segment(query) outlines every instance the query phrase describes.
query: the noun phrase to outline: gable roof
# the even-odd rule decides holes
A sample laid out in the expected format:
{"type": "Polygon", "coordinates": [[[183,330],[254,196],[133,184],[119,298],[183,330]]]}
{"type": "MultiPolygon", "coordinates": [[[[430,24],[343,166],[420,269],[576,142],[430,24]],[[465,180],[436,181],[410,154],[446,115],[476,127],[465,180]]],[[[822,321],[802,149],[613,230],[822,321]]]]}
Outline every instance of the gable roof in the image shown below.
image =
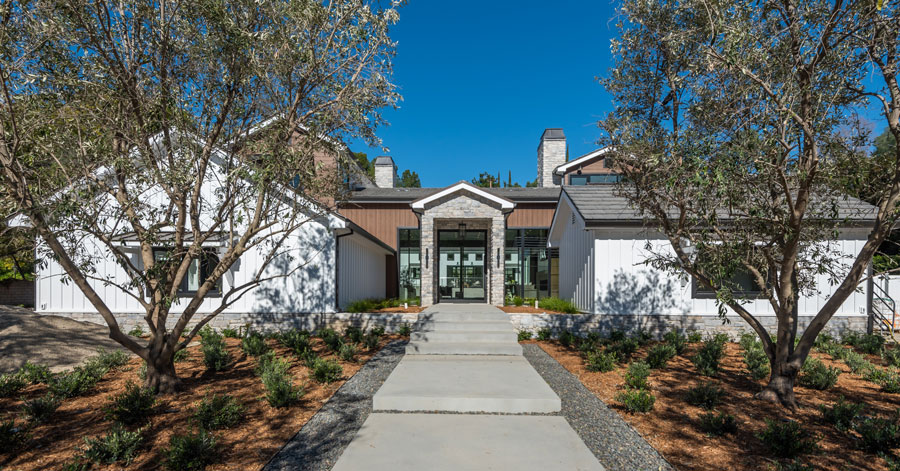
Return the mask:
{"type": "Polygon", "coordinates": [[[426,204],[446,196],[459,192],[466,191],[498,204],[502,210],[512,210],[515,206],[514,202],[503,197],[498,196],[472,184],[464,181],[461,181],[453,185],[442,190],[414,201],[410,204],[413,210],[420,210],[424,209],[426,204]]]}
{"type": "Polygon", "coordinates": [[[607,153],[612,149],[609,147],[603,147],[605,148],[598,149],[583,155],[575,159],[565,163],[559,166],[554,169],[554,174],[563,175],[568,171],[576,167],[587,164],[591,161],[603,156],[603,155],[607,153]]]}
{"type": "MultiPolygon", "coordinates": [[[[356,203],[398,203],[411,202],[434,194],[443,190],[443,188],[386,188],[371,187],[355,191],[348,196],[348,201],[356,203]]],[[[560,193],[560,187],[489,188],[480,187],[481,190],[517,203],[522,202],[531,202],[554,203],[558,200],[560,193]]]]}

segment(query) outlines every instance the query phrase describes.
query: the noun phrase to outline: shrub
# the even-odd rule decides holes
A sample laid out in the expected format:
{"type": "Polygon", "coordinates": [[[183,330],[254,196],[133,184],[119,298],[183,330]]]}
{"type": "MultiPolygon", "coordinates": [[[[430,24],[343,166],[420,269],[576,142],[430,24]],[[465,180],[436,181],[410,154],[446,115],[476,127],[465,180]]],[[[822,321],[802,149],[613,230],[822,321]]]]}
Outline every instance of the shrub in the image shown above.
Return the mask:
{"type": "Polygon", "coordinates": [[[192,418],[195,423],[204,430],[217,430],[236,426],[243,418],[245,409],[235,398],[226,394],[220,395],[214,394],[205,396],[202,400],[197,403],[192,418]]]}
{"type": "Polygon", "coordinates": [[[361,343],[363,338],[364,333],[363,333],[362,329],[356,326],[349,326],[345,328],[344,335],[347,339],[354,343],[361,343]]]}
{"type": "Polygon", "coordinates": [[[688,332],[687,339],[688,343],[697,343],[702,341],[702,333],[698,331],[693,331],[689,333],[688,332]]]}
{"type": "Polygon", "coordinates": [[[275,352],[270,351],[265,354],[258,357],[255,372],[259,377],[269,372],[275,372],[281,374],[286,374],[290,367],[290,363],[286,360],[276,356],[275,352]]]}
{"type": "Polygon", "coordinates": [[[191,431],[186,434],[177,434],[172,436],[169,447],[164,452],[166,458],[165,467],[171,471],[195,471],[205,469],[208,465],[213,463],[218,455],[218,447],[216,438],[206,430],[201,429],[196,432],[191,431]]]}
{"type": "Polygon", "coordinates": [[[186,360],[190,357],[189,352],[186,348],[183,348],[183,349],[176,351],[174,355],[173,356],[173,361],[177,363],[177,362],[181,362],[186,360]]]}
{"type": "Polygon", "coordinates": [[[573,345],[577,339],[577,338],[572,332],[568,330],[564,330],[559,334],[558,339],[559,342],[562,346],[567,348],[573,345]]]}
{"type": "Polygon", "coordinates": [[[371,350],[376,349],[380,341],[380,335],[373,332],[369,332],[371,333],[366,334],[363,340],[363,344],[366,349],[371,350]]]}
{"type": "Polygon", "coordinates": [[[833,367],[829,367],[819,360],[815,358],[809,357],[801,368],[801,372],[799,378],[799,384],[805,387],[818,390],[825,390],[829,389],[835,385],[840,374],[840,369],[833,367]]]}
{"type": "Polygon", "coordinates": [[[49,391],[54,395],[63,398],[71,398],[85,393],[93,387],[101,378],[104,372],[91,368],[76,367],[73,371],[55,376],[49,385],[49,391]]]}
{"type": "Polygon", "coordinates": [[[630,412],[646,413],[653,409],[655,398],[649,391],[642,389],[633,389],[623,391],[616,396],[616,400],[621,403],[622,403],[626,410],[630,412]]]}
{"type": "Polygon", "coordinates": [[[676,348],[674,346],[666,344],[658,344],[650,349],[646,361],[650,367],[655,369],[664,368],[669,360],[677,354],[676,348]]]}
{"type": "Polygon", "coordinates": [[[578,309],[572,302],[555,297],[547,297],[539,300],[538,305],[540,309],[548,310],[570,314],[574,314],[578,313],[578,309]]]}
{"type": "Polygon", "coordinates": [[[129,360],[129,355],[123,351],[119,350],[107,351],[104,349],[100,348],[97,355],[88,359],[85,364],[85,368],[90,369],[94,369],[97,371],[102,371],[101,376],[109,370],[121,367],[127,364],[129,360]]]}
{"type": "Polygon", "coordinates": [[[329,383],[339,380],[343,373],[343,368],[339,363],[333,360],[327,360],[318,358],[315,362],[312,368],[312,373],[313,377],[317,382],[324,383],[329,383]]]}
{"type": "Polygon", "coordinates": [[[589,352],[586,356],[586,367],[589,371],[600,372],[609,372],[615,370],[618,359],[615,353],[599,351],[595,351],[593,352],[589,352]]]}
{"type": "Polygon", "coordinates": [[[900,367],[900,347],[895,347],[891,349],[887,349],[883,352],[882,357],[886,364],[890,366],[896,367],[900,367]]]}
{"type": "Polygon", "coordinates": [[[768,419],[765,419],[766,427],[758,436],[765,446],[776,456],[780,458],[793,458],[799,455],[816,452],[819,448],[817,443],[818,439],[813,437],[796,422],[792,421],[781,422],[768,419]]]}
{"type": "Polygon", "coordinates": [[[852,350],[846,349],[842,356],[843,356],[843,360],[850,368],[853,373],[858,374],[864,374],[868,371],[874,369],[874,365],[870,362],[862,355],[852,350]]]}
{"type": "Polygon", "coordinates": [[[537,330],[537,339],[540,341],[546,341],[551,339],[552,335],[552,333],[551,329],[547,328],[541,328],[537,330]]]}
{"type": "Polygon", "coordinates": [[[844,346],[838,343],[834,342],[825,342],[816,346],[817,350],[823,353],[830,355],[834,359],[843,359],[844,351],[847,350],[844,346]]]}
{"type": "Polygon", "coordinates": [[[342,344],[338,353],[339,357],[343,360],[349,362],[353,362],[358,352],[358,348],[353,344],[342,344]]]}
{"type": "Polygon", "coordinates": [[[28,362],[27,362],[18,370],[18,374],[22,379],[31,384],[49,384],[54,375],[46,365],[40,365],[28,362]]]}
{"type": "Polygon", "coordinates": [[[888,393],[900,393],[900,376],[897,371],[893,370],[884,370],[884,376],[876,383],[881,386],[881,390],[888,393]]]}
{"type": "Polygon", "coordinates": [[[344,343],[343,339],[337,332],[330,328],[322,329],[319,334],[323,341],[330,350],[335,353],[339,352],[340,348],[344,343]]]}
{"type": "Polygon", "coordinates": [[[610,344],[607,348],[610,351],[616,354],[619,358],[624,359],[629,358],[637,351],[638,345],[637,341],[634,339],[624,339],[610,344]]]}
{"type": "Polygon", "coordinates": [[[860,421],[855,425],[854,429],[860,436],[859,442],[860,448],[866,451],[874,453],[889,453],[895,448],[900,447],[900,426],[895,419],[873,418],[869,418],[860,421]]]}
{"type": "Polygon", "coordinates": [[[718,413],[712,412],[707,412],[700,415],[699,422],[699,429],[708,436],[721,436],[727,434],[734,434],[737,430],[737,424],[734,416],[723,412],[718,413]]]}
{"type": "Polygon", "coordinates": [[[411,332],[411,328],[409,324],[408,323],[404,323],[398,330],[398,334],[403,337],[409,337],[411,332]]]}
{"type": "Polygon", "coordinates": [[[248,355],[256,357],[264,354],[270,350],[263,335],[258,332],[248,332],[241,341],[242,350],[248,355]]]}
{"type": "Polygon", "coordinates": [[[319,359],[319,357],[314,351],[310,350],[300,356],[300,358],[304,363],[305,366],[310,369],[314,368],[315,364],[319,359]]]}
{"type": "Polygon", "coordinates": [[[884,351],[885,342],[885,338],[877,334],[866,334],[861,336],[857,342],[853,346],[868,354],[879,355],[884,351]]]}
{"type": "Polygon", "coordinates": [[[648,342],[654,338],[648,331],[641,329],[637,333],[634,337],[640,346],[645,346],[648,342]]]}
{"type": "Polygon", "coordinates": [[[114,424],[110,431],[103,437],[93,438],[85,438],[86,447],[84,451],[84,455],[87,459],[96,463],[112,464],[120,462],[127,466],[136,457],[137,451],[143,441],[143,430],[129,431],[119,424],[114,424]]]}
{"type": "Polygon", "coordinates": [[[62,471],[89,471],[92,465],[91,462],[81,455],[76,455],[63,465],[62,471]]]}
{"type": "Polygon", "coordinates": [[[380,304],[377,300],[371,299],[366,299],[362,300],[358,300],[350,303],[346,308],[347,312],[354,313],[362,313],[375,311],[380,309],[380,304]]]}
{"type": "Polygon", "coordinates": [[[142,327],[138,325],[129,331],[128,330],[128,335],[131,336],[138,337],[142,337],[144,334],[142,327]]]}
{"type": "Polygon", "coordinates": [[[724,353],[724,344],[728,337],[723,338],[717,335],[716,337],[710,338],[704,341],[702,345],[692,360],[695,365],[701,374],[707,376],[715,376],[718,374],[720,361],[724,353]]]}
{"type": "Polygon", "coordinates": [[[140,424],[146,422],[152,413],[156,403],[156,397],[151,389],[140,387],[130,381],[125,385],[125,391],[112,396],[110,403],[104,409],[107,419],[126,425],[140,424]]]}
{"type": "Polygon", "coordinates": [[[830,407],[823,405],[819,407],[826,422],[830,423],[839,431],[845,432],[850,429],[865,407],[865,403],[859,403],[845,402],[844,396],[840,396],[837,402],[830,407]]]}
{"type": "Polygon", "coordinates": [[[223,337],[210,330],[201,334],[201,348],[204,358],[204,364],[208,369],[216,371],[221,371],[230,367],[231,363],[231,355],[228,351],[223,337]]]}
{"type": "Polygon", "coordinates": [[[859,343],[861,338],[863,334],[859,332],[854,331],[850,331],[843,334],[842,336],[841,343],[855,347],[859,343]]]}
{"type": "Polygon", "coordinates": [[[385,333],[385,327],[383,326],[376,326],[371,329],[369,333],[370,334],[378,338],[382,337],[385,333]]]}
{"type": "Polygon", "coordinates": [[[608,342],[611,343],[619,342],[623,341],[627,338],[624,331],[618,330],[612,330],[608,338],[608,342]]]}
{"type": "Polygon", "coordinates": [[[677,331],[670,331],[665,334],[663,338],[667,345],[672,346],[675,350],[677,354],[681,354],[684,350],[687,344],[687,337],[681,334],[677,331]]]}
{"type": "Polygon", "coordinates": [[[26,387],[26,381],[20,374],[4,374],[0,376],[0,397],[12,397],[26,387]]]}
{"type": "Polygon", "coordinates": [[[689,404],[711,410],[715,408],[720,402],[725,393],[724,389],[719,387],[717,384],[711,381],[706,381],[692,388],[688,389],[685,399],[689,404]]]}
{"type": "Polygon", "coordinates": [[[517,333],[517,340],[521,342],[522,341],[526,341],[531,339],[533,335],[531,331],[527,330],[519,330],[517,333]]]}
{"type": "Polygon", "coordinates": [[[286,348],[290,349],[295,355],[301,355],[311,348],[310,336],[308,332],[296,329],[292,329],[281,334],[278,339],[281,344],[286,348]]]}
{"type": "Polygon", "coordinates": [[[300,399],[304,393],[302,388],[294,386],[290,375],[277,369],[271,369],[262,374],[262,381],[266,389],[266,399],[271,406],[277,408],[285,407],[291,405],[300,399]]]}
{"type": "Polygon", "coordinates": [[[745,350],[742,355],[744,362],[751,377],[755,380],[760,380],[770,375],[770,363],[768,357],[761,347],[745,350]]]}
{"type": "Polygon", "coordinates": [[[776,471],[815,471],[815,468],[811,465],[806,464],[798,458],[785,464],[779,463],[776,464],[776,471]]]}
{"type": "Polygon", "coordinates": [[[222,330],[222,334],[221,335],[226,338],[240,338],[240,334],[238,330],[233,328],[226,328],[222,330]]]}
{"type": "Polygon", "coordinates": [[[24,444],[27,438],[27,435],[23,426],[17,426],[14,420],[10,419],[10,420],[0,422],[0,454],[10,454],[24,444]]]}
{"type": "Polygon", "coordinates": [[[519,296],[514,296],[512,299],[512,303],[516,306],[523,306],[524,302],[525,302],[524,298],[523,298],[519,296]]]}
{"type": "Polygon", "coordinates": [[[625,375],[625,384],[629,387],[635,389],[649,389],[648,379],[650,374],[650,368],[648,364],[639,360],[638,362],[634,362],[629,365],[625,375]]]}
{"type": "Polygon", "coordinates": [[[63,398],[52,393],[48,393],[44,395],[30,400],[24,400],[22,407],[23,412],[29,420],[37,423],[41,423],[49,419],[62,403],[63,398]]]}

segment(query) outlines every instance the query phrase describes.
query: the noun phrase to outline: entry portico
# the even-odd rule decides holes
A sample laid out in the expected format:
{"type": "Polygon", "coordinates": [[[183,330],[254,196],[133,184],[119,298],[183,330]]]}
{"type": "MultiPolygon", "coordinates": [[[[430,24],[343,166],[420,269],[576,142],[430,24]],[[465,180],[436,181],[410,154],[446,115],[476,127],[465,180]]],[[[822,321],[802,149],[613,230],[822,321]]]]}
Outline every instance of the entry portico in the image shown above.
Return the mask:
{"type": "Polygon", "coordinates": [[[491,193],[466,182],[460,182],[439,192],[412,202],[411,208],[419,216],[421,235],[422,273],[421,302],[424,307],[441,302],[468,301],[484,302],[495,305],[504,305],[504,248],[506,233],[506,219],[516,206],[514,202],[491,193]]]}

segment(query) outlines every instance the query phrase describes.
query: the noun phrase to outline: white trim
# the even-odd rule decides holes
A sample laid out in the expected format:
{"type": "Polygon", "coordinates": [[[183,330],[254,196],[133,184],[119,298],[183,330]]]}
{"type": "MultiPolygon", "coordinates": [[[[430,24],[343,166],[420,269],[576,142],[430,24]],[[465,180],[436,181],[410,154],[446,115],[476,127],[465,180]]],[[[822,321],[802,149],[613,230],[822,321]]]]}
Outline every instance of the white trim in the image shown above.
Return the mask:
{"type": "Polygon", "coordinates": [[[561,208],[564,200],[569,213],[576,215],[579,220],[584,220],[578,211],[570,197],[565,191],[561,191],[560,198],[554,213],[548,233],[548,248],[559,248],[565,229],[561,229],[559,224],[565,225],[565,222],[561,222],[557,224],[561,208]]]}
{"type": "Polygon", "coordinates": [[[431,202],[456,192],[464,190],[494,202],[499,203],[502,209],[507,209],[511,210],[515,207],[515,203],[504,198],[499,197],[469,183],[462,181],[458,183],[430,196],[412,202],[411,206],[413,210],[419,209],[420,210],[424,209],[425,205],[431,202]]]}
{"type": "Polygon", "coordinates": [[[564,175],[566,171],[576,166],[580,165],[589,160],[591,160],[608,152],[612,148],[608,147],[605,147],[591,152],[559,166],[554,169],[554,174],[559,175],[564,175]]]}

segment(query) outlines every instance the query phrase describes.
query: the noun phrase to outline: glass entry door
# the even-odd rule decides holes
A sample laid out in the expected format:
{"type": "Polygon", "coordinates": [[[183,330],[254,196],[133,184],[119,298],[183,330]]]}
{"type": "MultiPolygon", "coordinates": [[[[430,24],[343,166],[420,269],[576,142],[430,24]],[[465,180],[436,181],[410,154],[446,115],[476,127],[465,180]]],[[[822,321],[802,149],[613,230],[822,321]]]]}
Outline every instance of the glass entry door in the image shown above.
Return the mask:
{"type": "Polygon", "coordinates": [[[439,289],[441,301],[464,300],[485,300],[486,289],[485,276],[486,238],[486,230],[468,230],[464,231],[448,230],[439,230],[438,235],[439,265],[439,289]]]}

